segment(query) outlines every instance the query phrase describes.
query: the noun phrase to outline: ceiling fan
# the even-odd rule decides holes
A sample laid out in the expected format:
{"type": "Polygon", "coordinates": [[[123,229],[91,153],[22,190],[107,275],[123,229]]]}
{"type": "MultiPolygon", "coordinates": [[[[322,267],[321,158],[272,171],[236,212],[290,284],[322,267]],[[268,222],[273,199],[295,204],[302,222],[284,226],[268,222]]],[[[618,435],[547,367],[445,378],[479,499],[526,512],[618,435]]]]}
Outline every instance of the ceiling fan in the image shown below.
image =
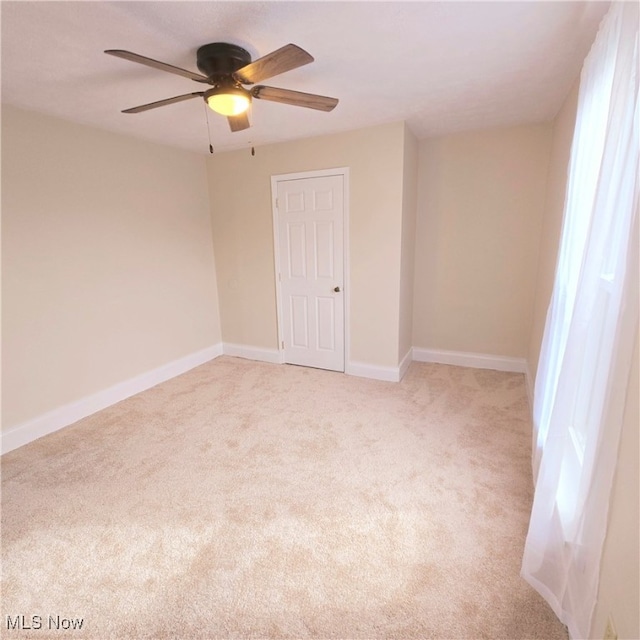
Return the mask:
{"type": "Polygon", "coordinates": [[[238,45],[218,42],[205,45],[198,49],[196,62],[201,74],[184,69],[124,50],[106,50],[105,53],[163,71],[179,75],[200,83],[211,85],[208,90],[189,93],[126,109],[122,113],[137,113],[202,96],[211,109],[227,117],[232,132],[240,131],[250,127],[247,110],[253,98],[265,100],[330,112],[339,102],[334,98],[256,84],[264,80],[310,63],[315,59],[303,49],[293,44],[288,44],[252,62],[250,53],[238,45]],[[241,85],[254,85],[249,90],[241,85]]]}

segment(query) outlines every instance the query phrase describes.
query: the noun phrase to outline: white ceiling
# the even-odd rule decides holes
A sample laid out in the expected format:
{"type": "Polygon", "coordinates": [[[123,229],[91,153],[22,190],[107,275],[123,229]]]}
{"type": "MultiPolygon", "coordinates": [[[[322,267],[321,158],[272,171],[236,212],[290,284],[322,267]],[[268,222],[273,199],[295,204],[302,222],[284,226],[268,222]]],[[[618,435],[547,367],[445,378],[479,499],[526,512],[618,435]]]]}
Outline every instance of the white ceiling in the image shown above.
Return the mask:
{"type": "Polygon", "coordinates": [[[221,41],[242,45],[256,59],[292,41],[314,55],[315,62],[263,82],[268,85],[338,97],[341,103],[331,113],[254,100],[249,131],[230,133],[226,119],[211,112],[208,118],[213,145],[218,152],[404,120],[419,138],[459,131],[548,120],[554,117],[578,72],[609,3],[593,2],[321,2],[143,1],[89,2],[5,2],[1,4],[2,102],[110,130],[207,154],[208,140],[204,101],[196,99],[133,115],[119,113],[122,109],[202,89],[200,83],[103,54],[103,49],[124,49],[197,72],[194,56],[199,45],[221,41]]]}

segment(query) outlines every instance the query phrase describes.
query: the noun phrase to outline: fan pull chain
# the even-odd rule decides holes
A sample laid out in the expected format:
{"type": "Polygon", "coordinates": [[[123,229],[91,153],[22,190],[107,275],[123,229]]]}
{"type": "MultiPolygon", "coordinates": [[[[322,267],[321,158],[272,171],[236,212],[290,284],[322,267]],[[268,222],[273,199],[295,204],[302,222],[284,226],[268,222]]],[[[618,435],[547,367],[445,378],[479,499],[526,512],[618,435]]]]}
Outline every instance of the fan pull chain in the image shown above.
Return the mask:
{"type": "Polygon", "coordinates": [[[210,124],[209,126],[208,110],[206,102],[204,103],[205,117],[205,118],[207,129],[209,145],[209,150],[210,154],[214,154],[214,149],[211,141],[210,124]]]}

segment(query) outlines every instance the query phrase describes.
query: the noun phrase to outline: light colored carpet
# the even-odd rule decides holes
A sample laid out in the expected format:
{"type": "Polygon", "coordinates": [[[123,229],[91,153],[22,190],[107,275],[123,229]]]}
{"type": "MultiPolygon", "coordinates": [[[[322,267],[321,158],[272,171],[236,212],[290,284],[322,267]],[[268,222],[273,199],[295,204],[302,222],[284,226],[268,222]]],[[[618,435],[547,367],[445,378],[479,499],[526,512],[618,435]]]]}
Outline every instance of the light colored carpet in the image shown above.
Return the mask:
{"type": "Polygon", "coordinates": [[[385,383],[316,370],[222,357],[2,457],[2,633],[6,638],[56,638],[50,619],[83,619],[82,629],[64,632],[64,637],[83,638],[515,638],[565,639],[567,633],[544,602],[518,575],[532,497],[530,467],[530,427],[523,375],[414,363],[402,383],[385,383]],[[41,630],[7,630],[22,614],[27,625],[40,617],[41,630]]]}

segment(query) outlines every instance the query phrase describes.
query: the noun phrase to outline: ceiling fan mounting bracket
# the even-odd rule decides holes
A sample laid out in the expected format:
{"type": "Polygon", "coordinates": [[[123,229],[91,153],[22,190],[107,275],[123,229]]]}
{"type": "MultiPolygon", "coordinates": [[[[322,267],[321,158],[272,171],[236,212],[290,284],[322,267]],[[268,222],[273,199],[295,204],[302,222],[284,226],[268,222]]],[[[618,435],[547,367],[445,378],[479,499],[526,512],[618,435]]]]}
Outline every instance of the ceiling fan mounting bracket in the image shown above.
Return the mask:
{"type": "Polygon", "coordinates": [[[197,51],[197,68],[210,79],[214,79],[221,76],[227,76],[247,65],[251,62],[251,57],[250,53],[241,47],[227,43],[212,43],[200,47],[197,51]]]}

